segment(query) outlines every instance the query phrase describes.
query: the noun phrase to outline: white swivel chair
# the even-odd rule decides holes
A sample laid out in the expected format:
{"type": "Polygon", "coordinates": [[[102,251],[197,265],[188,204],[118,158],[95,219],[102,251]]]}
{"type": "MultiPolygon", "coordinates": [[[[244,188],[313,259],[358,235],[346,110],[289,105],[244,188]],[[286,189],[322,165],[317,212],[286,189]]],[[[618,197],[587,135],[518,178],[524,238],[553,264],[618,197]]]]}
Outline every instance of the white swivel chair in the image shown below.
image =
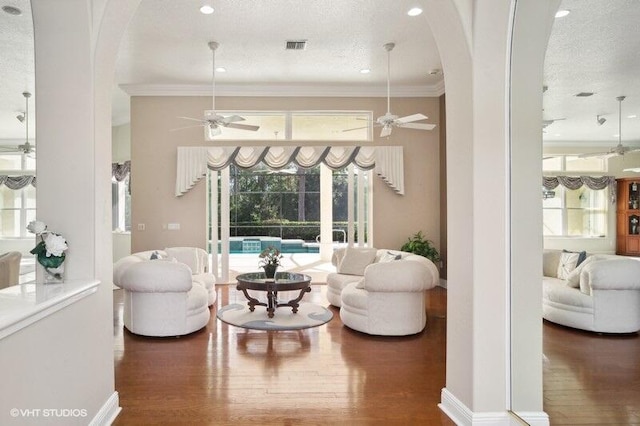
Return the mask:
{"type": "Polygon", "coordinates": [[[350,283],[341,291],[341,301],[340,316],[344,325],[355,330],[374,335],[391,335],[396,336],[416,334],[422,331],[426,325],[425,291],[436,286],[439,279],[439,274],[436,266],[426,258],[415,256],[413,260],[406,260],[372,264],[366,267],[364,277],[357,283],[350,283]]]}
{"type": "Polygon", "coordinates": [[[175,336],[188,334],[203,328],[209,322],[210,316],[208,305],[208,291],[202,286],[193,284],[191,271],[189,267],[183,263],[163,260],[151,260],[134,263],[125,269],[116,285],[124,289],[124,309],[123,318],[125,327],[133,333],[148,336],[175,336]]]}

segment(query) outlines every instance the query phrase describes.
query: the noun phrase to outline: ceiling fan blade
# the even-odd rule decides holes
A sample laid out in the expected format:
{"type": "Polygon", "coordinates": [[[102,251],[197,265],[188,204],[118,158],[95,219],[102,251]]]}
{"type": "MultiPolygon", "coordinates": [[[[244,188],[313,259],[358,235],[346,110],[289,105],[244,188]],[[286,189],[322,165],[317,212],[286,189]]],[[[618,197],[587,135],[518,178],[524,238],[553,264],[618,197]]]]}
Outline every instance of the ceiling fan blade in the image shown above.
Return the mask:
{"type": "Polygon", "coordinates": [[[365,129],[369,127],[370,126],[363,126],[365,127],[361,127],[346,129],[342,130],[342,132],[347,132],[357,130],[365,129]]]}
{"type": "Polygon", "coordinates": [[[233,115],[231,116],[225,117],[221,120],[226,123],[231,123],[239,121],[245,121],[245,118],[237,115],[233,115]]]}
{"type": "Polygon", "coordinates": [[[609,158],[620,154],[614,151],[606,151],[608,152],[589,153],[578,155],[579,158],[591,158],[596,157],[605,158],[609,158]]]}
{"type": "Polygon", "coordinates": [[[399,118],[398,117],[395,121],[399,123],[407,123],[421,120],[428,119],[428,117],[422,114],[419,113],[399,118]]]}
{"type": "Polygon", "coordinates": [[[406,128],[416,129],[425,130],[433,130],[436,126],[435,124],[419,123],[407,123],[403,124],[399,124],[399,127],[406,128]]]}
{"type": "Polygon", "coordinates": [[[233,128],[244,130],[254,131],[258,131],[260,127],[259,126],[242,124],[232,123],[228,123],[230,124],[222,124],[224,127],[233,128]]]}
{"type": "Polygon", "coordinates": [[[203,124],[198,125],[186,126],[171,129],[168,131],[175,131],[192,128],[203,127],[207,125],[203,123],[203,124]]]}
{"type": "Polygon", "coordinates": [[[206,120],[193,118],[189,117],[184,117],[182,116],[177,118],[189,120],[196,121],[203,123],[205,123],[208,121],[206,120]]]}
{"type": "Polygon", "coordinates": [[[384,126],[381,131],[380,137],[387,137],[391,134],[392,130],[392,126],[384,126]]]}

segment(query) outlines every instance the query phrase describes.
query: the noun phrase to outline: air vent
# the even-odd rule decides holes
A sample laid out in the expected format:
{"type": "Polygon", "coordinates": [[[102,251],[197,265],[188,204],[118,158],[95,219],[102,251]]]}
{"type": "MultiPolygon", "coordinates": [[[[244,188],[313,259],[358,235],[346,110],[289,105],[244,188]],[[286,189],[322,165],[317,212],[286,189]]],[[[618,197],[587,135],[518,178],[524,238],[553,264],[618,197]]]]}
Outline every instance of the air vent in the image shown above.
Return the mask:
{"type": "Polygon", "coordinates": [[[581,92],[575,95],[577,97],[588,97],[593,95],[595,93],[591,92],[581,92]]]}
{"type": "Polygon", "coordinates": [[[285,49],[288,50],[305,50],[307,41],[305,40],[287,40],[286,43],[285,49]]]}

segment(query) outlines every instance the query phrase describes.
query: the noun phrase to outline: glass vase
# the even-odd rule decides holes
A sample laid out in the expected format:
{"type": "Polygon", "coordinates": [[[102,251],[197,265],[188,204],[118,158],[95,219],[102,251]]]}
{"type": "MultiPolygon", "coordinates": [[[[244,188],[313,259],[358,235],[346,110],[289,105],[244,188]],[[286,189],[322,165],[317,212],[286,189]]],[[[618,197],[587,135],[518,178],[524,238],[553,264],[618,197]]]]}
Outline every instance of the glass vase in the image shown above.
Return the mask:
{"type": "Polygon", "coordinates": [[[56,284],[64,282],[65,270],[65,264],[63,263],[59,266],[54,268],[50,267],[46,267],[42,265],[39,266],[42,270],[43,278],[43,284],[56,284]]]}

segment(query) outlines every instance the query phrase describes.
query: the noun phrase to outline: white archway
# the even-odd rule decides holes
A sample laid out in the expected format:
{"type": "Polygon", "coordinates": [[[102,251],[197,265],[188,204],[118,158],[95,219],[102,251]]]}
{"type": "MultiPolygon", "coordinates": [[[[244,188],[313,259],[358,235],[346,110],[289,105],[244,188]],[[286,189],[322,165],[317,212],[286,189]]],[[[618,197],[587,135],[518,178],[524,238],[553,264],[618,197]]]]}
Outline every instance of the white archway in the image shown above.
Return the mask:
{"type": "MultiPolygon", "coordinates": [[[[508,124],[509,39],[513,0],[486,2],[467,0],[427,0],[427,17],[442,56],[447,91],[447,142],[449,296],[447,346],[447,384],[443,396],[443,408],[461,422],[471,424],[480,420],[508,421],[509,397],[509,233],[509,188],[511,184],[509,163],[508,124]]],[[[103,400],[111,398],[114,390],[111,339],[111,260],[110,209],[106,208],[110,195],[110,98],[119,41],[140,0],[70,1],[61,3],[45,0],[33,0],[37,40],[36,53],[38,94],[37,109],[40,159],[48,158],[38,165],[39,189],[38,200],[39,216],[65,235],[72,244],[73,255],[69,259],[69,278],[99,278],[103,283],[99,292],[87,307],[64,323],[75,324],[91,319],[92,339],[71,346],[76,353],[70,361],[82,365],[89,349],[92,363],[85,371],[92,382],[81,382],[77,393],[69,393],[59,406],[87,406],[90,418],[104,410],[103,400]]],[[[520,237],[539,233],[532,227],[524,223],[513,227],[521,230],[520,237]]],[[[518,13],[518,22],[540,23],[540,15],[525,16],[518,13]]],[[[524,365],[518,371],[536,376],[536,368],[524,365]]],[[[535,251],[525,263],[529,268],[536,260],[535,251]]],[[[50,378],[47,386],[55,385],[62,377],[50,378]]],[[[522,4],[533,5],[536,0],[518,0],[522,4]]],[[[531,356],[541,358],[541,352],[535,348],[531,356]]],[[[535,403],[526,410],[542,411],[535,403]]],[[[522,177],[519,170],[512,175],[517,179],[522,177]]],[[[541,398],[541,391],[536,388],[533,393],[541,398]]],[[[73,335],[73,325],[66,332],[73,335]]]]}

